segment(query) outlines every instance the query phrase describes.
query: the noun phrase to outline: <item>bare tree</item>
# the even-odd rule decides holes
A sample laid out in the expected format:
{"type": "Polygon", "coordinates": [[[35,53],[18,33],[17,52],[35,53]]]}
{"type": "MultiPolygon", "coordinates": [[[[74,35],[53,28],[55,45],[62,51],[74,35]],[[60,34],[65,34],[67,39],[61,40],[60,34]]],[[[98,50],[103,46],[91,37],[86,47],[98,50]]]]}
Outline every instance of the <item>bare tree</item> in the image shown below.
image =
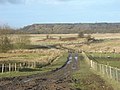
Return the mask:
{"type": "Polygon", "coordinates": [[[19,49],[29,48],[28,47],[29,44],[30,46],[30,38],[27,36],[18,36],[14,41],[14,48],[19,49]]]}
{"type": "Polygon", "coordinates": [[[10,38],[8,34],[9,34],[11,30],[9,26],[7,25],[2,25],[4,26],[0,26],[0,52],[4,52],[4,53],[13,48],[13,46],[10,38]]]}
{"type": "Polygon", "coordinates": [[[9,25],[5,24],[1,26],[0,27],[0,35],[10,34],[13,33],[13,30],[9,25]]]}
{"type": "Polygon", "coordinates": [[[49,39],[51,37],[48,35],[46,35],[46,39],[49,39]]]}
{"type": "Polygon", "coordinates": [[[84,32],[82,31],[81,30],[78,34],[78,38],[83,38],[84,36],[84,32]]]}

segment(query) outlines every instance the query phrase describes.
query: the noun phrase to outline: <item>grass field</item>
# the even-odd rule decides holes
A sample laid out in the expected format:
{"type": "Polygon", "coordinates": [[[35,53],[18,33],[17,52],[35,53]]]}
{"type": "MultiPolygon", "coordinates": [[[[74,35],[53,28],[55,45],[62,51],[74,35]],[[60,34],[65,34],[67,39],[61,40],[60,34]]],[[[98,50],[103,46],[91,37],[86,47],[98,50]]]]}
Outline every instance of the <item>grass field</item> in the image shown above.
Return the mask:
{"type": "MultiPolygon", "coordinates": [[[[30,38],[32,46],[33,45],[44,45],[42,46],[47,45],[62,44],[76,43],[80,43],[85,41],[87,39],[83,38],[77,38],[78,36],[78,34],[24,34],[26,35],[12,35],[9,37],[14,38],[20,36],[28,36],[30,38]],[[49,39],[47,39],[47,35],[49,36],[49,39]],[[61,36],[61,40],[60,38],[61,36]]],[[[85,45],[80,48],[86,51],[95,51],[112,52],[114,48],[117,51],[115,52],[120,52],[120,33],[111,33],[113,34],[108,33],[106,34],[92,34],[90,35],[96,39],[101,39],[104,41],[97,43],[92,43],[89,45],[85,45]]],[[[72,47],[75,48],[75,47],[76,46],[72,47]]]]}
{"type": "Polygon", "coordinates": [[[78,34],[26,34],[24,35],[10,35],[11,39],[14,41],[15,38],[21,36],[26,36],[30,38],[32,46],[33,45],[50,45],[59,44],[70,43],[74,43],[83,41],[83,39],[79,38],[78,39],[78,34]],[[49,39],[47,39],[47,36],[49,36],[49,39]]]}
{"type": "Polygon", "coordinates": [[[108,53],[89,53],[87,54],[90,59],[98,62],[99,63],[109,65],[113,67],[115,67],[120,68],[120,54],[108,53]]]}
{"type": "MultiPolygon", "coordinates": [[[[102,51],[103,53],[106,52],[113,52],[114,48],[116,53],[120,53],[120,35],[119,33],[113,34],[109,34],[110,33],[106,34],[92,34],[90,35],[96,39],[103,39],[103,41],[98,43],[92,43],[89,45],[84,44],[84,45],[79,44],[80,43],[85,41],[85,38],[78,38],[78,34],[34,34],[17,35],[12,35],[9,37],[14,38],[20,36],[26,36],[30,37],[31,43],[33,45],[40,45],[45,46],[50,45],[61,44],[65,47],[71,48],[77,50],[83,50],[87,52],[100,52],[102,51]],[[50,38],[48,39],[47,40],[47,35],[49,35],[50,38]],[[72,45],[67,45],[67,44],[71,44],[72,45]],[[77,44],[74,43],[79,43],[77,44]],[[61,40],[60,38],[61,36],[61,40]]],[[[22,52],[20,53],[19,51],[14,53],[1,53],[0,56],[0,61],[8,61],[12,60],[17,61],[21,60],[24,61],[33,61],[48,62],[48,60],[56,55],[57,49],[53,50],[49,49],[50,50],[42,49],[40,50],[43,51],[39,53],[35,51],[35,52],[31,53],[27,52],[27,53],[22,52]],[[47,53],[51,51],[51,53],[47,53]]],[[[108,64],[115,67],[120,67],[120,63],[118,62],[119,56],[119,54],[112,55],[102,54],[104,55],[100,57],[99,53],[98,55],[94,55],[97,57],[94,57],[97,61],[101,63],[108,64]],[[113,58],[106,58],[108,56],[115,57],[113,58]],[[114,59],[118,58],[117,59],[117,60],[114,59]],[[106,57],[104,57],[105,55],[106,57]]],[[[22,51],[27,51],[26,49],[22,51]]],[[[30,51],[32,52],[31,50],[28,50],[29,52],[30,51]]],[[[59,52],[61,52],[60,50],[59,52]]]]}
{"type": "Polygon", "coordinates": [[[57,68],[61,67],[67,60],[68,53],[67,55],[67,53],[63,53],[61,57],[55,60],[54,62],[47,66],[42,68],[35,68],[28,70],[30,71],[25,71],[17,72],[19,71],[14,72],[10,72],[12,73],[8,72],[4,73],[0,73],[0,78],[6,77],[10,77],[21,76],[26,76],[40,73],[44,73],[49,71],[54,70],[57,68]]]}
{"type": "Polygon", "coordinates": [[[27,61],[28,62],[33,62],[31,61],[36,62],[34,61],[39,62],[47,62],[51,59],[55,57],[60,55],[63,51],[62,50],[52,49],[33,49],[31,50],[13,50],[7,53],[1,53],[0,56],[0,61],[10,61],[8,62],[12,61],[19,62],[23,62],[27,61]]]}
{"type": "MultiPolygon", "coordinates": [[[[102,41],[98,42],[93,42],[89,44],[86,44],[82,42],[86,42],[86,38],[78,38],[78,35],[76,34],[49,34],[50,38],[47,39],[47,34],[28,34],[27,36],[30,38],[31,42],[31,46],[39,46],[41,47],[36,48],[32,49],[11,50],[9,52],[5,53],[0,53],[0,64],[6,61],[7,62],[40,62],[41,64],[45,63],[47,64],[42,66],[44,67],[38,68],[40,67],[29,68],[25,68],[19,71],[9,72],[0,73],[0,78],[6,77],[10,77],[27,76],[35,74],[41,74],[49,71],[54,70],[62,66],[67,60],[68,53],[66,52],[65,48],[70,49],[76,50],[77,51],[82,50],[87,52],[87,54],[91,60],[97,61],[99,63],[105,64],[114,67],[120,68],[120,44],[120,34],[92,34],[92,37],[95,37],[95,39],[102,39],[102,41]],[[59,56],[59,58],[54,60],[53,62],[50,61],[55,58],[57,56],[59,56]],[[50,45],[50,48],[42,48],[41,46],[47,46],[49,47],[50,45]],[[58,44],[59,49],[56,48],[58,47],[54,47],[58,44]],[[115,55],[113,52],[115,49],[115,55]],[[50,64],[47,63],[51,62],[50,64]],[[91,52],[93,53],[88,53],[91,52]],[[107,53],[110,52],[112,53],[107,53]]],[[[108,83],[114,84],[114,87],[118,87],[116,86],[114,81],[109,81],[104,78],[106,77],[102,78],[98,73],[99,72],[93,72],[90,68],[85,62],[81,56],[80,55],[81,58],[79,70],[74,73],[73,74],[72,79],[73,77],[73,83],[71,83],[72,86],[78,90],[114,90],[110,84],[108,83]]],[[[13,37],[14,38],[18,36],[19,35],[12,35],[11,38],[13,37]]]]}
{"type": "MultiPolygon", "coordinates": [[[[66,47],[69,47],[77,50],[80,49],[81,49],[87,52],[114,52],[114,49],[116,53],[120,53],[120,34],[119,33],[117,34],[91,34],[91,36],[98,40],[102,40],[99,42],[97,42],[91,43],[87,45],[88,44],[80,45],[74,45],[76,44],[70,45],[66,45],[66,47]]],[[[87,39],[82,39],[81,42],[85,42],[86,40],[87,39]]]]}
{"type": "Polygon", "coordinates": [[[92,37],[95,37],[97,39],[120,39],[120,33],[109,33],[101,34],[97,33],[99,34],[92,34],[92,37]]]}

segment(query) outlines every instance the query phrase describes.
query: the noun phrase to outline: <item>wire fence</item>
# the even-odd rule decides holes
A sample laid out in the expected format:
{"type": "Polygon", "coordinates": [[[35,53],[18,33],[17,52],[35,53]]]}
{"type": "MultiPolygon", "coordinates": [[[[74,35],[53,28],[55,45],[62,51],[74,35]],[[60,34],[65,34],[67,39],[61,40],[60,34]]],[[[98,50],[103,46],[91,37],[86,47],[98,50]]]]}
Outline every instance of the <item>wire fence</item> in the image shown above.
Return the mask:
{"type": "Polygon", "coordinates": [[[36,68],[39,64],[40,66],[40,62],[13,62],[15,63],[11,62],[13,63],[1,63],[0,66],[0,73],[8,72],[17,71],[18,71],[24,68],[36,68]]]}
{"type": "Polygon", "coordinates": [[[88,65],[94,70],[105,76],[106,76],[111,79],[116,80],[114,81],[120,82],[120,69],[113,67],[112,67],[108,65],[100,64],[92,60],[91,61],[83,51],[82,53],[88,65]]]}
{"type": "Polygon", "coordinates": [[[59,56],[58,56],[54,57],[54,58],[50,60],[46,63],[42,62],[44,63],[40,62],[35,62],[37,61],[33,62],[0,62],[0,73],[8,72],[19,71],[23,69],[28,68],[34,69],[35,68],[39,68],[49,65],[55,60],[61,57],[59,56]]]}

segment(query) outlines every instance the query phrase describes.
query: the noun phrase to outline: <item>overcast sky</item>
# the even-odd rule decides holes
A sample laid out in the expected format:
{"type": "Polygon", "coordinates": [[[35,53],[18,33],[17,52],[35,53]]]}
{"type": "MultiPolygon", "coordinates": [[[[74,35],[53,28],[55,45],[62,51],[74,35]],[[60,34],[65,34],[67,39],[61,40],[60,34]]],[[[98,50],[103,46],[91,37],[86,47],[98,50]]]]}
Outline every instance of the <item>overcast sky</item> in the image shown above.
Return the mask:
{"type": "Polygon", "coordinates": [[[0,0],[0,24],[2,24],[4,23],[14,27],[20,27],[31,24],[38,23],[73,23],[92,22],[119,22],[120,20],[120,0],[0,0]]]}

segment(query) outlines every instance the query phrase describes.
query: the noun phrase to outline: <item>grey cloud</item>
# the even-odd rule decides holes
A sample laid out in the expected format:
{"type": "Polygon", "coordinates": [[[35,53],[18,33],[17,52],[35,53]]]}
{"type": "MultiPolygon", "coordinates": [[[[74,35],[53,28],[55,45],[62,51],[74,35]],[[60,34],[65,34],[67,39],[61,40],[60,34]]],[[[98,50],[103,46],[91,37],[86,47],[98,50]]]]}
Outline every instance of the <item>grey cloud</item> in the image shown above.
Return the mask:
{"type": "Polygon", "coordinates": [[[11,4],[19,4],[24,2],[26,0],[0,0],[0,4],[10,3],[11,4]]]}
{"type": "MultiPolygon", "coordinates": [[[[13,4],[18,4],[25,3],[27,0],[5,0],[0,0],[0,4],[4,4],[8,3],[13,4]]],[[[73,1],[75,0],[56,0],[54,1],[64,2],[73,1]]],[[[30,3],[32,1],[38,1],[36,0],[28,0],[30,3]]],[[[42,0],[40,1],[44,1],[46,0],[42,0]]]]}

